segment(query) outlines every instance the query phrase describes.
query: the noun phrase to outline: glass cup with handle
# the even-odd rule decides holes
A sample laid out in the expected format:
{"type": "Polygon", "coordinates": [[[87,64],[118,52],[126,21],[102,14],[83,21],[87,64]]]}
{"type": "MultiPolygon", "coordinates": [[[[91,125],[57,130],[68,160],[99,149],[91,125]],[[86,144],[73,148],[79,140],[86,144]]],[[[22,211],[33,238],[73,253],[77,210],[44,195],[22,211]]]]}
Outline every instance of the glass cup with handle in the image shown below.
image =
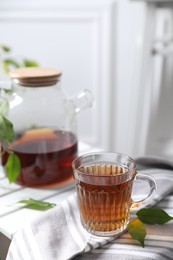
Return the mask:
{"type": "Polygon", "coordinates": [[[95,235],[102,236],[113,236],[122,232],[126,229],[129,222],[130,210],[146,205],[154,197],[156,189],[156,182],[151,176],[144,174],[137,173],[135,161],[125,154],[104,152],[97,152],[95,153],[86,154],[76,158],[72,163],[73,170],[78,203],[80,214],[81,222],[84,228],[89,232],[95,235]],[[149,187],[149,193],[142,199],[135,202],[132,198],[132,190],[134,181],[138,181],[148,183],[149,187]]]}

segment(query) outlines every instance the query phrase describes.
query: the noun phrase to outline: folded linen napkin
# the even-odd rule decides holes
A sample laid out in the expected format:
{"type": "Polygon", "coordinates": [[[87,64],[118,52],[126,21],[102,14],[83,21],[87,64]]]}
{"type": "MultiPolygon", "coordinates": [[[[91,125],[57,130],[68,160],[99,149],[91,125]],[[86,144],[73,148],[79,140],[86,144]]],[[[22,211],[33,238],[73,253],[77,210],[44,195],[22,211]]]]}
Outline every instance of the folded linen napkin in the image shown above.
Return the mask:
{"type": "MultiPolygon", "coordinates": [[[[43,214],[35,219],[30,223],[26,225],[13,236],[6,260],[64,260],[71,259],[78,254],[80,259],[92,259],[90,254],[88,258],[87,258],[85,253],[99,247],[104,248],[105,245],[116,239],[117,238],[99,237],[93,236],[84,230],[80,222],[79,212],[78,210],[75,193],[56,207],[43,213],[43,214]]],[[[151,175],[155,178],[157,185],[157,192],[156,196],[152,202],[151,205],[155,204],[173,191],[173,162],[159,157],[142,157],[136,159],[137,164],[140,164],[140,168],[139,172],[151,175]]],[[[128,251],[126,250],[126,257],[122,259],[128,259],[128,251]]],[[[99,259],[104,259],[104,257],[99,256],[99,259]]],[[[140,254],[140,250],[137,254],[137,258],[140,254]]],[[[119,238],[115,241],[119,241],[122,238],[119,238]]],[[[123,243],[122,245],[121,251],[123,251],[123,243]]],[[[76,259],[78,259],[77,255],[76,259]]]]}

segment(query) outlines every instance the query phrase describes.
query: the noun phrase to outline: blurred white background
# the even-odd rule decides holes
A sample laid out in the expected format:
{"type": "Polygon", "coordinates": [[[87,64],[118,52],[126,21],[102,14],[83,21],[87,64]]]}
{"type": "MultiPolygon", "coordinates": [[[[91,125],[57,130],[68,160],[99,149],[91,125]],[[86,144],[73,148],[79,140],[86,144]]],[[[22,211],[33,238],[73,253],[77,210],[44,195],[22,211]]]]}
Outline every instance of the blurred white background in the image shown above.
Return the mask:
{"type": "MultiPolygon", "coordinates": [[[[127,153],[132,156],[147,154],[157,154],[169,156],[173,156],[173,120],[172,116],[173,104],[173,72],[172,46],[173,34],[173,15],[171,3],[163,5],[146,4],[146,1],[115,0],[34,0],[27,1],[16,0],[0,0],[0,44],[5,44],[13,48],[13,57],[22,58],[32,58],[38,61],[41,66],[48,67],[55,67],[61,69],[63,73],[61,85],[65,92],[71,95],[86,88],[91,90],[95,99],[95,107],[81,113],[78,117],[78,135],[80,139],[94,146],[113,151],[127,153]]],[[[5,78],[1,71],[1,79],[5,78]]],[[[165,3],[170,1],[160,1],[165,3]]]]}

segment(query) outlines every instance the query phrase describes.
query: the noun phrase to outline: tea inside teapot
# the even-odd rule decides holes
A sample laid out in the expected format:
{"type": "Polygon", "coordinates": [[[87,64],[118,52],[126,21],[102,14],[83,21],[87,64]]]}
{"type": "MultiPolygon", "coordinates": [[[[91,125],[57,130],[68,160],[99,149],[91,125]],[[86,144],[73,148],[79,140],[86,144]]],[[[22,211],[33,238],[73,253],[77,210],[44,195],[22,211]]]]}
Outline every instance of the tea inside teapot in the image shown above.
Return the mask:
{"type": "MultiPolygon", "coordinates": [[[[38,129],[33,129],[25,131],[26,132],[16,134],[15,139],[10,146],[10,150],[17,154],[20,160],[21,164],[21,171],[19,176],[16,182],[22,185],[33,186],[47,185],[55,183],[62,183],[66,181],[72,177],[71,164],[72,160],[76,157],[77,153],[77,138],[73,133],[65,131],[59,131],[47,128],[42,128],[38,129]]],[[[3,165],[6,162],[8,155],[5,153],[2,159],[3,165]]]]}

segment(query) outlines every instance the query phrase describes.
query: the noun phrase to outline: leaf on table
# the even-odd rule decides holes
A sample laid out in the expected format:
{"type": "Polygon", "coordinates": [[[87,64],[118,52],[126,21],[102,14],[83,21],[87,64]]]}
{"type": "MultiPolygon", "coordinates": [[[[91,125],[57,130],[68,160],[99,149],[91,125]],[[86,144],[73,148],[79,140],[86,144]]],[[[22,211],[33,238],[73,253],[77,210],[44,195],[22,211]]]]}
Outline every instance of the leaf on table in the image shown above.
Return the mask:
{"type": "Polygon", "coordinates": [[[140,243],[144,248],[144,241],[146,234],[146,230],[144,224],[138,219],[133,219],[133,220],[129,222],[128,226],[128,230],[129,234],[133,237],[132,238],[140,242],[140,243]]]}
{"type": "Polygon", "coordinates": [[[27,208],[38,210],[46,210],[54,207],[55,205],[56,207],[56,204],[43,201],[37,200],[30,198],[28,199],[19,201],[19,203],[23,203],[26,204],[27,208]]]}
{"type": "Polygon", "coordinates": [[[0,113],[0,141],[4,141],[11,142],[13,140],[14,136],[13,124],[6,118],[0,113]]]}
{"type": "Polygon", "coordinates": [[[14,182],[17,178],[19,175],[21,167],[20,159],[19,158],[16,154],[12,153],[10,154],[9,154],[6,165],[5,166],[6,171],[6,175],[10,183],[14,182]]]}
{"type": "Polygon", "coordinates": [[[163,209],[157,208],[144,208],[140,210],[137,213],[138,218],[144,223],[153,225],[156,224],[163,224],[171,220],[173,220],[173,217],[169,216],[163,209]]]}

